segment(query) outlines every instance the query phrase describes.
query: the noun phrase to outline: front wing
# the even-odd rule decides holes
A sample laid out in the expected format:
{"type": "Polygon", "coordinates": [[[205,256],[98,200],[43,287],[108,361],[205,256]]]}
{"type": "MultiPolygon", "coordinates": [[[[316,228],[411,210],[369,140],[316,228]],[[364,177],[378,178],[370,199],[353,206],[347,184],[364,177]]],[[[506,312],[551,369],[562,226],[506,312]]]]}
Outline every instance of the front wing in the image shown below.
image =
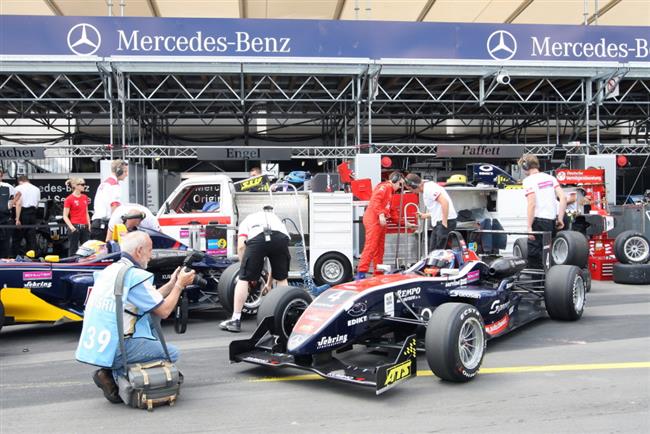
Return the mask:
{"type": "Polygon", "coordinates": [[[410,335],[405,341],[395,359],[388,363],[376,366],[364,367],[349,365],[334,357],[323,363],[302,364],[297,362],[294,356],[281,351],[282,349],[276,343],[276,337],[269,332],[273,317],[268,317],[263,320],[250,339],[232,341],[229,349],[231,362],[246,362],[269,367],[290,367],[313,372],[327,379],[374,388],[377,395],[386,391],[400,383],[417,375],[416,354],[416,335],[410,335]]]}

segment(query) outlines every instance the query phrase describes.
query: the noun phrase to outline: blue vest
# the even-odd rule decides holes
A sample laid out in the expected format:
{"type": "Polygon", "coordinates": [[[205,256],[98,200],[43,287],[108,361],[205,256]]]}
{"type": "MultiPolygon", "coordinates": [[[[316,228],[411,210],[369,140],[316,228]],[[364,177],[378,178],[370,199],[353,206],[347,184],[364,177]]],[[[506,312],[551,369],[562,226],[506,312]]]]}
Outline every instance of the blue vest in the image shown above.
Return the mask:
{"type": "MultiPolygon", "coordinates": [[[[94,285],[85,309],[82,331],[76,352],[76,357],[78,361],[107,368],[111,368],[119,346],[119,337],[116,318],[114,289],[117,275],[122,267],[128,266],[125,262],[119,261],[100,271],[94,273],[94,285]]],[[[126,273],[122,299],[125,306],[130,289],[133,285],[146,280],[151,274],[141,269],[133,267],[126,273]]],[[[150,337],[150,328],[146,316],[137,322],[143,325],[135,336],[150,337]]]]}

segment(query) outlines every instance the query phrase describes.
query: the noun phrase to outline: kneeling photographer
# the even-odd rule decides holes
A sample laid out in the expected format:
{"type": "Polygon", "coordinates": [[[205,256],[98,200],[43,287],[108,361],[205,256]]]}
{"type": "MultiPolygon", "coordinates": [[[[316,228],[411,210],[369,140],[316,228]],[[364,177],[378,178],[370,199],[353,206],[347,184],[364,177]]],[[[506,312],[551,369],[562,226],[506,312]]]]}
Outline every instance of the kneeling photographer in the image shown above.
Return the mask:
{"type": "Polygon", "coordinates": [[[105,396],[110,402],[117,403],[122,402],[116,382],[119,376],[124,375],[124,355],[120,349],[119,328],[117,320],[115,289],[120,287],[119,276],[123,276],[123,320],[124,350],[128,364],[150,362],[167,358],[166,351],[172,363],[178,359],[179,353],[175,346],[169,345],[165,348],[158,333],[153,333],[151,321],[158,321],[155,317],[166,318],[172,313],[185,286],[190,285],[194,280],[195,272],[177,268],[168,282],[157,289],[153,285],[153,274],[145,270],[152,255],[152,240],[145,232],[136,231],[125,235],[121,241],[122,258],[105,269],[94,273],[94,286],[86,305],[82,331],[76,353],[77,360],[100,367],[93,375],[94,383],[103,390],[105,396]]]}

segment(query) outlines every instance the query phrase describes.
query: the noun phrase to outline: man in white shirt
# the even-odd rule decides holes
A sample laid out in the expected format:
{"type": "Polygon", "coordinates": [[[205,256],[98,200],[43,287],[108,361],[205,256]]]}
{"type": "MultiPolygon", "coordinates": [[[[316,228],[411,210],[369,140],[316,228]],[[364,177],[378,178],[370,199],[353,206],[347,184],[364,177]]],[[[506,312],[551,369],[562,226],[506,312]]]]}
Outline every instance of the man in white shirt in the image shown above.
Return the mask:
{"type": "MultiPolygon", "coordinates": [[[[11,221],[11,209],[14,205],[14,199],[16,192],[13,186],[2,181],[4,174],[4,170],[0,167],[0,226],[7,225],[13,225],[13,221],[11,221]]],[[[0,227],[0,258],[7,258],[10,254],[11,228],[4,228],[0,227]]]]}
{"type": "Polygon", "coordinates": [[[111,164],[111,175],[100,184],[94,198],[94,211],[91,223],[91,239],[96,239],[102,241],[106,239],[107,228],[109,220],[114,210],[121,205],[121,188],[119,182],[125,179],[128,175],[128,163],[123,160],[114,160],[111,164]]]}
{"type": "Polygon", "coordinates": [[[241,267],[239,273],[239,279],[236,284],[233,304],[234,308],[232,318],[219,324],[221,329],[236,332],[241,331],[241,312],[248,295],[249,283],[259,281],[264,264],[264,260],[268,257],[271,264],[271,270],[272,278],[277,281],[278,285],[288,285],[288,274],[291,256],[288,248],[290,237],[286,226],[274,212],[272,206],[265,205],[262,211],[251,214],[244,219],[239,226],[237,252],[241,262],[241,267]]]}
{"type": "Polygon", "coordinates": [[[408,174],[405,179],[406,186],[414,193],[422,193],[423,202],[427,210],[427,212],[417,214],[422,219],[431,218],[432,234],[429,246],[429,250],[440,249],[444,250],[449,232],[456,228],[456,223],[457,213],[450,197],[444,188],[436,183],[431,181],[422,181],[418,175],[414,174],[408,174]]]}
{"type": "Polygon", "coordinates": [[[139,204],[131,203],[126,203],[128,204],[121,205],[115,209],[108,223],[106,239],[107,242],[112,239],[114,230],[116,224],[125,224],[128,232],[130,232],[139,228],[146,228],[158,231],[160,231],[160,226],[156,217],[149,209],[139,204]]]}
{"type": "MultiPolygon", "coordinates": [[[[526,154],[521,157],[519,164],[526,176],[522,183],[527,201],[527,228],[528,232],[539,231],[555,233],[556,229],[560,230],[564,228],[563,221],[567,203],[565,195],[556,178],[552,176],[539,171],[539,161],[536,156],[526,154]]],[[[528,246],[528,259],[530,268],[543,269],[542,256],[542,235],[529,235],[528,246]]]]}
{"type": "Polygon", "coordinates": [[[16,216],[15,222],[17,227],[14,240],[14,249],[17,254],[22,239],[27,238],[26,251],[32,250],[36,250],[36,228],[33,227],[25,229],[19,229],[23,225],[37,225],[37,210],[41,196],[41,192],[39,188],[30,183],[27,176],[22,175],[17,178],[18,185],[15,189],[17,198],[15,202],[16,216]]]}

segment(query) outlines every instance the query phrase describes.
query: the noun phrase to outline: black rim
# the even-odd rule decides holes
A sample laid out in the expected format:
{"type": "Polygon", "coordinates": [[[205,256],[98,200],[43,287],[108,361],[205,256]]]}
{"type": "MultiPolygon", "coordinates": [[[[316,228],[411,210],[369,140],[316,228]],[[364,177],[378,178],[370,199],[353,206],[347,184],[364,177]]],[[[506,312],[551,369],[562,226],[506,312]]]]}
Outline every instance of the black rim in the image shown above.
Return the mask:
{"type": "Polygon", "coordinates": [[[299,299],[293,299],[288,303],[283,312],[282,317],[282,329],[284,337],[288,338],[292,331],[295,325],[302,314],[307,308],[308,304],[305,300],[299,299]]]}

